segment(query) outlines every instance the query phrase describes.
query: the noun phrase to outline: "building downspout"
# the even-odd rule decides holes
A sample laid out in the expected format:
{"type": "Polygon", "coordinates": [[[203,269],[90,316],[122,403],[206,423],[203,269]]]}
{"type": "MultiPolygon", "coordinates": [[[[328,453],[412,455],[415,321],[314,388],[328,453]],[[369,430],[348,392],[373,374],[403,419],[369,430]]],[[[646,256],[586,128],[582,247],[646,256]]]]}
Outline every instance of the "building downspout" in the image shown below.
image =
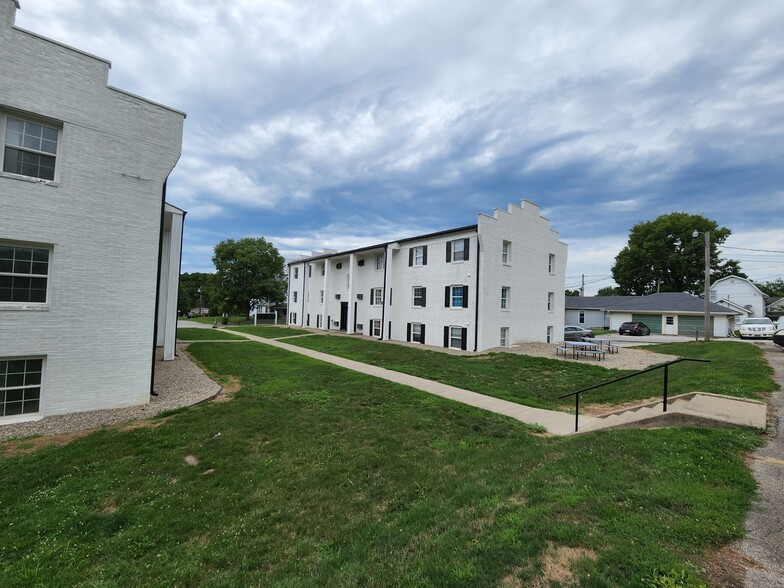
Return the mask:
{"type": "Polygon", "coordinates": [[[163,182],[161,197],[161,207],[159,231],[159,237],[157,267],[156,287],[154,321],[152,348],[151,367],[150,396],[158,396],[158,393],[154,390],[155,370],[155,359],[157,346],[157,342],[160,295],[162,250],[163,246],[163,236],[165,212],[166,190],[168,178],[163,182]]]}
{"type": "Polygon", "coordinates": [[[308,264],[303,262],[302,266],[303,272],[303,285],[301,311],[300,322],[300,326],[305,326],[305,300],[307,289],[307,271],[308,264]]]}
{"type": "MultiPolygon", "coordinates": [[[[180,251],[178,269],[178,281],[179,283],[179,278],[182,274],[181,268],[182,264],[182,257],[184,238],[184,228],[185,218],[187,214],[187,211],[183,211],[182,220],[181,240],[180,245],[180,251]]],[[[175,330],[175,357],[179,357],[179,355],[176,351],[176,328],[175,330]]],[[[179,297],[179,286],[178,288],[178,299],[179,297]]],[[[165,197],[164,202],[165,204],[165,197]]],[[[157,325],[157,319],[156,322],[157,325]]]]}
{"type": "Polygon", "coordinates": [[[475,339],[474,352],[478,351],[479,304],[480,295],[479,288],[480,253],[481,249],[479,232],[477,228],[477,246],[476,265],[475,308],[475,339]]]}
{"type": "MultiPolygon", "coordinates": [[[[381,332],[381,336],[379,340],[384,340],[385,322],[385,314],[387,299],[387,282],[388,250],[388,245],[384,245],[384,274],[382,292],[382,305],[381,332]]],[[[389,333],[387,333],[387,338],[389,338],[389,333]]]]}

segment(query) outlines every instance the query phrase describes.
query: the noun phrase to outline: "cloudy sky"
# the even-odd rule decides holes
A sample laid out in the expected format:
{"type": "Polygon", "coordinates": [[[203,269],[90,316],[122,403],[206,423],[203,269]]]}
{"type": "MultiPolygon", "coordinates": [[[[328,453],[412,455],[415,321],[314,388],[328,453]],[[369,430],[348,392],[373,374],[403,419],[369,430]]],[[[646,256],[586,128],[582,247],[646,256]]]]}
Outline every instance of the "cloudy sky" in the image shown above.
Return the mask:
{"type": "Polygon", "coordinates": [[[537,202],[569,247],[567,287],[578,286],[584,273],[587,293],[611,284],[610,268],[632,225],[674,211],[702,214],[733,230],[724,255],[739,260],[751,278],[763,281],[784,277],[784,3],[780,0],[635,0],[494,0],[354,0],[21,0],[16,25],[113,61],[109,84],[187,112],[182,158],[169,180],[168,201],[187,210],[183,271],[210,271],[213,244],[230,237],[265,236],[288,258],[325,247],[344,249],[475,223],[477,214],[526,199],[537,202]]]}

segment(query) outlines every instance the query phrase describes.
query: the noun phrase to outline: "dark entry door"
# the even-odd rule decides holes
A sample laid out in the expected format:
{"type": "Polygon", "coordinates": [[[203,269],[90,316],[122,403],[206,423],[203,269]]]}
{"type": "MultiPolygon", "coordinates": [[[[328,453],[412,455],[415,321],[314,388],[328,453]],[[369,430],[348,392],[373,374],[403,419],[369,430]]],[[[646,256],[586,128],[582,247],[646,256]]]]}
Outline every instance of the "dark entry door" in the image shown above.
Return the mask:
{"type": "Polygon", "coordinates": [[[348,302],[341,302],[340,326],[340,331],[347,331],[348,315],[348,302]]]}

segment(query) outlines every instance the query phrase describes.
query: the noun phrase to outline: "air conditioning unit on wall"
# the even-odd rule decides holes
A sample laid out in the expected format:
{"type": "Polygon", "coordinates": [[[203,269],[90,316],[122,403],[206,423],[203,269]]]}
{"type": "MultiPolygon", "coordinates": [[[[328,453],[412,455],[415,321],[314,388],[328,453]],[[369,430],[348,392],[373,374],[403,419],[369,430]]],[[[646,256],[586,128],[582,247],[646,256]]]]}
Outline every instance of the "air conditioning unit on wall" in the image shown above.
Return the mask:
{"type": "Polygon", "coordinates": [[[363,294],[359,293],[358,295],[357,293],[357,300],[363,300],[363,294]]]}

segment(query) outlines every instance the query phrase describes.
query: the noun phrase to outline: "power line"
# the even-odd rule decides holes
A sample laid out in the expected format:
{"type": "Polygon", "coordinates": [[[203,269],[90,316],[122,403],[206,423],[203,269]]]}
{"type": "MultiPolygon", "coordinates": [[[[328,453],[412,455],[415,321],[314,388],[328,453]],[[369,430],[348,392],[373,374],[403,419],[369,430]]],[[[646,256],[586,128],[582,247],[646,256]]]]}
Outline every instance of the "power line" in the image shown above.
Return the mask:
{"type": "Polygon", "coordinates": [[[741,250],[758,252],[777,253],[784,253],[784,251],[780,250],[774,250],[758,249],[750,248],[734,247],[719,245],[720,248],[725,249],[741,250]]]}

